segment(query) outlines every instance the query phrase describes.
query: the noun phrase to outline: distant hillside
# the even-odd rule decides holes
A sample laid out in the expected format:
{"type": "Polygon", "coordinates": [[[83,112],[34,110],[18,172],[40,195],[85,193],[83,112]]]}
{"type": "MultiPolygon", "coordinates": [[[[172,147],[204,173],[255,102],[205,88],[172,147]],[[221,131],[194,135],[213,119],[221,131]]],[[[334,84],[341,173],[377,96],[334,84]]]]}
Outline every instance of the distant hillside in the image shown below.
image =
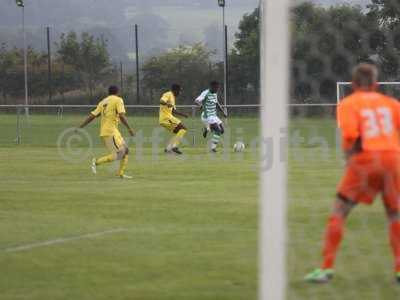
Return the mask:
{"type": "Polygon", "coordinates": [[[369,0],[320,0],[318,1],[324,4],[330,4],[328,5],[344,3],[355,4],[367,5],[368,4],[372,2],[369,0]]]}
{"type": "MultiPolygon", "coordinates": [[[[212,49],[221,49],[221,10],[217,5],[217,0],[82,0],[25,0],[26,6],[26,22],[28,30],[28,41],[31,46],[44,50],[46,46],[45,33],[45,27],[50,25],[54,41],[62,33],[70,30],[81,31],[88,31],[98,36],[103,35],[109,40],[110,48],[114,60],[128,60],[129,54],[133,50],[132,29],[133,24],[139,24],[140,30],[140,46],[142,53],[147,55],[159,52],[182,43],[204,42],[212,49]]],[[[11,46],[21,46],[20,24],[21,20],[21,11],[15,4],[15,0],[1,0],[0,9],[0,41],[11,46]]],[[[239,22],[244,13],[250,13],[258,4],[260,0],[227,0],[226,12],[230,43],[232,43],[239,22]]],[[[316,0],[312,2],[328,5],[347,2],[365,4],[370,2],[366,0],[316,0]]],[[[299,3],[303,0],[292,0],[299,3]]]]}
{"type": "Polygon", "coordinates": [[[359,4],[360,5],[366,5],[372,2],[369,0],[292,0],[296,3],[305,2],[312,2],[317,3],[323,5],[333,5],[346,3],[348,4],[355,5],[359,4]]]}
{"type": "MultiPolygon", "coordinates": [[[[103,34],[110,42],[110,50],[115,60],[126,60],[133,46],[132,35],[132,27],[136,22],[140,28],[140,44],[142,53],[150,54],[158,52],[181,43],[205,42],[212,48],[220,48],[221,24],[221,10],[218,6],[216,0],[113,0],[25,0],[26,6],[26,22],[28,29],[28,41],[31,46],[44,49],[46,45],[44,31],[46,26],[50,26],[52,30],[52,35],[55,39],[63,32],[71,30],[92,32],[97,35],[103,34]]],[[[20,30],[21,16],[21,11],[15,4],[15,0],[1,0],[0,9],[0,40],[12,46],[21,46],[20,30]]],[[[229,27],[231,41],[243,14],[251,12],[258,4],[259,0],[227,0],[228,4],[226,9],[227,23],[229,27]]]]}

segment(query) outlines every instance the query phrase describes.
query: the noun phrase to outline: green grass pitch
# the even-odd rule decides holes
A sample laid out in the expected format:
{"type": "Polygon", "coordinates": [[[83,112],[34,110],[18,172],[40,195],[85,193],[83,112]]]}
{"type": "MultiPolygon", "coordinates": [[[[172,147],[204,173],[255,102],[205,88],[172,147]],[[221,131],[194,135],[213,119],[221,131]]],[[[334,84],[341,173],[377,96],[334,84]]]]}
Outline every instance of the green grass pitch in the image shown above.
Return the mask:
{"type": "MultiPolygon", "coordinates": [[[[205,146],[200,133],[201,123],[197,120],[186,119],[187,126],[195,130],[188,133],[184,159],[162,155],[162,144],[155,150],[151,148],[150,138],[158,120],[148,117],[131,118],[131,122],[144,136],[144,149],[139,158],[131,140],[132,152],[128,170],[135,178],[129,182],[114,178],[115,165],[100,167],[97,176],[91,175],[84,150],[89,146],[85,140],[73,140],[76,152],[64,152],[72,160],[63,160],[57,147],[57,139],[64,130],[77,124],[84,115],[32,115],[28,121],[21,120],[22,145],[14,146],[16,115],[4,115],[0,116],[0,263],[2,274],[0,278],[0,300],[29,299],[73,300],[122,299],[155,300],[162,299],[186,300],[201,299],[257,299],[258,158],[251,150],[250,141],[259,135],[257,118],[230,118],[228,132],[232,142],[243,138],[248,146],[245,154],[221,153],[215,157],[205,154],[205,146]]],[[[323,226],[328,215],[337,181],[341,173],[342,161],[333,148],[335,141],[334,121],[330,120],[298,119],[291,123],[292,136],[302,136],[305,140],[292,141],[288,179],[289,205],[288,268],[289,280],[288,299],[336,299],[341,295],[340,299],[397,299],[400,295],[400,289],[392,282],[392,260],[388,245],[384,215],[378,200],[373,207],[358,208],[350,218],[337,265],[337,276],[330,286],[311,286],[304,283],[301,277],[318,264],[323,226]],[[328,151],[322,151],[320,140],[314,136],[323,137],[329,147],[328,151]]],[[[92,125],[87,130],[94,143],[89,154],[100,155],[105,152],[96,136],[98,125],[92,125]]]]}

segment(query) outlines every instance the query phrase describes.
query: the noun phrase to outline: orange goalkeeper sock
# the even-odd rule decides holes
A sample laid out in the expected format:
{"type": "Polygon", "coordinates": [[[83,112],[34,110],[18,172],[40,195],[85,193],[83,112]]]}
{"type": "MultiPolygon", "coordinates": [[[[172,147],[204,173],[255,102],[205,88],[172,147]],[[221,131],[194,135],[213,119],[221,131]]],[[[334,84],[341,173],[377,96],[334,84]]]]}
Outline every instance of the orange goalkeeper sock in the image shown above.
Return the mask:
{"type": "Polygon", "coordinates": [[[337,252],[343,235],[344,229],[344,220],[341,216],[333,214],[329,219],[326,230],[325,237],[325,241],[323,251],[323,260],[322,269],[331,269],[333,268],[337,252]]]}
{"type": "Polygon", "coordinates": [[[395,272],[400,272],[400,222],[399,220],[390,223],[389,230],[390,242],[395,260],[395,272]]]}

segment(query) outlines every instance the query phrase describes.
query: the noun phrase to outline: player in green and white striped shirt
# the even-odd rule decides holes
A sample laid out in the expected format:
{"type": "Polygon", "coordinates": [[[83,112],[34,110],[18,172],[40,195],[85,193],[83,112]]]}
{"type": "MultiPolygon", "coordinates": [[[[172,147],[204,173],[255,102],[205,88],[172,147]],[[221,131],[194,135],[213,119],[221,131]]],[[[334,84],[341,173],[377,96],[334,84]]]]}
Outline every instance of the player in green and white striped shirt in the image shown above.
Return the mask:
{"type": "Polygon", "coordinates": [[[212,131],[211,146],[211,151],[216,152],[217,145],[219,144],[221,137],[224,132],[223,122],[219,118],[217,114],[217,109],[219,109],[223,114],[225,118],[228,116],[218,101],[218,96],[219,84],[216,80],[210,83],[210,88],[202,92],[200,96],[196,98],[195,103],[201,107],[203,111],[201,117],[202,121],[206,126],[203,130],[203,135],[206,139],[208,131],[212,131]]]}

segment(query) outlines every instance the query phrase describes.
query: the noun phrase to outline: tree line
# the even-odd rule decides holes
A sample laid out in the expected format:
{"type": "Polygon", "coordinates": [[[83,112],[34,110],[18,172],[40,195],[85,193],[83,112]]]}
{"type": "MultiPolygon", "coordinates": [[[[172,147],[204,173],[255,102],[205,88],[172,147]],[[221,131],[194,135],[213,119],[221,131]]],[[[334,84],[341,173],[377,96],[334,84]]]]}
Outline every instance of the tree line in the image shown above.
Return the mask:
{"type": "Polygon", "coordinates": [[[366,9],[359,6],[340,5],[328,8],[320,7],[309,3],[305,3],[294,8],[292,14],[293,35],[292,40],[292,61],[291,80],[292,102],[334,102],[336,98],[336,81],[351,81],[351,69],[359,62],[369,62],[374,63],[381,69],[381,81],[398,81],[400,68],[400,4],[387,0],[373,0],[366,9]]]}
{"type": "MultiPolygon", "coordinates": [[[[303,103],[334,102],[336,98],[336,81],[349,81],[352,67],[360,61],[375,62],[381,70],[381,79],[385,81],[399,80],[400,56],[400,5],[390,0],[373,0],[366,8],[358,6],[344,5],[325,7],[308,2],[296,6],[291,10],[292,30],[291,75],[290,86],[292,102],[303,103]]],[[[120,84],[120,77],[118,67],[110,58],[108,41],[102,37],[95,37],[88,33],[69,32],[61,35],[55,46],[56,51],[52,58],[52,82],[55,96],[52,103],[65,103],[84,104],[96,102],[110,83],[120,84]]],[[[172,82],[181,83],[184,89],[181,102],[185,104],[192,103],[194,97],[206,87],[211,79],[221,80],[223,76],[223,65],[215,58],[215,52],[201,43],[190,45],[181,45],[163,53],[147,57],[140,69],[141,104],[156,104],[161,93],[167,89],[172,82]]],[[[233,104],[259,103],[260,63],[260,20],[259,9],[257,8],[251,13],[245,14],[240,22],[233,46],[228,55],[228,88],[229,102],[233,104]]],[[[0,48],[0,102],[13,103],[23,95],[23,54],[21,49],[11,48],[4,44],[0,48]]],[[[47,55],[30,48],[28,52],[29,62],[29,77],[30,95],[41,99],[41,103],[48,103],[48,91],[47,55]]],[[[136,104],[136,91],[134,70],[126,69],[122,79],[125,101],[130,104],[136,104]]]]}
{"type": "MultiPolygon", "coordinates": [[[[59,41],[56,44],[57,51],[52,58],[51,67],[51,78],[49,78],[48,61],[48,54],[36,50],[30,47],[28,49],[28,64],[29,94],[34,99],[41,99],[41,103],[48,103],[49,83],[51,79],[51,87],[54,93],[55,102],[63,102],[67,98],[74,98],[74,96],[81,96],[81,91],[85,91],[91,97],[105,81],[113,79],[116,69],[111,63],[107,47],[107,41],[101,38],[96,38],[89,34],[84,32],[79,36],[74,31],[67,34],[62,34],[59,41]]],[[[14,103],[23,97],[24,93],[24,54],[22,49],[15,48],[10,48],[5,44],[0,45],[0,92],[2,103],[14,103]]]]}
{"type": "MultiPolygon", "coordinates": [[[[377,64],[381,69],[381,81],[400,81],[400,2],[388,0],[372,0],[370,4],[366,7],[357,6],[346,4],[327,7],[318,5],[311,2],[305,2],[292,8],[291,15],[291,54],[290,91],[292,103],[331,103],[336,102],[336,82],[341,81],[351,81],[351,69],[359,62],[371,62],[377,64]]],[[[239,29],[235,36],[234,46],[228,55],[229,66],[228,87],[229,103],[236,104],[259,103],[260,65],[260,12],[257,7],[252,13],[244,15],[239,25],[239,29]]],[[[179,77],[175,72],[181,68],[176,67],[178,60],[181,65],[186,58],[174,50],[162,57],[176,56],[168,67],[162,67],[162,60],[158,61],[159,69],[149,68],[143,69],[147,79],[160,77],[156,74],[163,74],[163,82],[170,82],[179,78],[190,86],[196,87],[201,82],[206,81],[212,74],[218,78],[222,78],[221,64],[213,63],[206,57],[199,55],[198,69],[192,69],[200,76],[193,78],[187,75],[179,77]],[[207,72],[207,65],[213,72],[207,72]]],[[[165,86],[154,82],[152,86],[153,94],[159,93],[165,86]]],[[[396,93],[400,98],[400,89],[396,93]]]]}

